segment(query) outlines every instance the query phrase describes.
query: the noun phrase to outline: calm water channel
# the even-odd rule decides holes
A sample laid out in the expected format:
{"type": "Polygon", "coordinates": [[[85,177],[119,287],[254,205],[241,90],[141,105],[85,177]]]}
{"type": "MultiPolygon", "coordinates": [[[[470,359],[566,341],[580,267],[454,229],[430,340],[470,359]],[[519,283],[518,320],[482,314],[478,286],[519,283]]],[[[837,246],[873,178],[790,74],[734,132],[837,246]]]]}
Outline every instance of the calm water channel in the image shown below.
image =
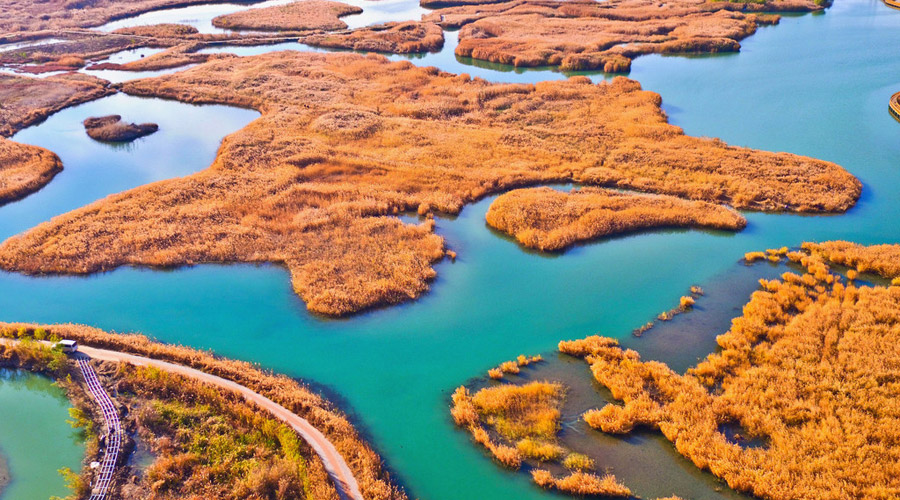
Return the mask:
{"type": "MultiPolygon", "coordinates": [[[[714,316],[703,322],[711,330],[702,344],[685,346],[678,335],[629,340],[629,345],[682,367],[713,347],[711,336],[721,332],[752,290],[756,276],[737,262],[744,252],[812,240],[848,239],[863,243],[899,242],[900,236],[900,126],[887,112],[888,97],[900,87],[900,60],[894,56],[900,14],[875,0],[840,0],[824,14],[789,17],[745,40],[740,54],[693,58],[650,56],[637,59],[630,76],[661,95],[672,122],[692,135],[721,137],[732,144],[808,155],[840,163],[865,184],[862,201],[846,215],[821,217],[748,213],[749,227],[739,234],[692,231],[661,231],[607,240],[548,257],[525,251],[485,227],[484,216],[491,198],[467,207],[458,218],[438,220],[437,230],[460,256],[455,263],[441,262],[431,292],[416,302],[339,321],[310,316],[291,290],[287,271],[277,266],[201,266],[169,272],[129,268],[91,277],[34,278],[0,273],[0,319],[40,322],[77,322],[120,331],[140,331],[160,339],[210,349],[316,383],[350,413],[414,497],[431,500],[547,498],[524,474],[502,471],[452,425],[447,409],[453,388],[518,353],[550,353],[558,341],[597,333],[628,339],[631,330],[673,306],[693,283],[713,291],[744,290],[718,304],[712,294],[700,301],[717,305],[695,313],[714,316]]],[[[222,137],[251,121],[256,113],[219,106],[198,106],[115,95],[58,113],[42,124],[22,131],[14,139],[54,150],[67,168],[40,193],[0,209],[0,237],[4,238],[94,199],[148,182],[194,172],[208,166],[222,137]],[[156,121],[161,131],[122,148],[92,142],[79,126],[84,117],[115,112],[132,121],[156,121]]],[[[621,460],[604,462],[642,497],[675,494],[688,498],[733,498],[714,481],[677,457],[668,444],[651,435],[619,442],[621,460]]],[[[503,81],[537,81],[566,76],[552,71],[519,71],[453,57],[454,36],[442,53],[411,58],[416,63],[503,81]]],[[[587,367],[573,366],[588,378],[587,367]]]]}
{"type": "Polygon", "coordinates": [[[21,371],[0,369],[0,453],[8,467],[12,479],[5,488],[0,485],[0,500],[31,500],[68,495],[62,476],[55,472],[64,467],[79,470],[84,448],[79,436],[67,422],[70,405],[63,391],[54,385],[48,378],[21,371]]]}

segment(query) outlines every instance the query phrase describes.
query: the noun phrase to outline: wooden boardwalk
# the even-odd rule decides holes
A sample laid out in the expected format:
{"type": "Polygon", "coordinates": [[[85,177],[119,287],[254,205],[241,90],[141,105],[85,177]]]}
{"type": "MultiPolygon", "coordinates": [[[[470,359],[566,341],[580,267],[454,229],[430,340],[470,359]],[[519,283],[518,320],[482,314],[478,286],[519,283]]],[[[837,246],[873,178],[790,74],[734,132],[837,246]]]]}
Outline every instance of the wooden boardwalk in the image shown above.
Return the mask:
{"type": "Polygon", "coordinates": [[[100,408],[106,425],[105,441],[106,446],[100,468],[91,492],[90,500],[106,500],[107,496],[115,471],[122,443],[122,431],[118,413],[109,395],[102,386],[97,375],[86,356],[77,356],[77,363],[86,382],[89,391],[100,408]]]}

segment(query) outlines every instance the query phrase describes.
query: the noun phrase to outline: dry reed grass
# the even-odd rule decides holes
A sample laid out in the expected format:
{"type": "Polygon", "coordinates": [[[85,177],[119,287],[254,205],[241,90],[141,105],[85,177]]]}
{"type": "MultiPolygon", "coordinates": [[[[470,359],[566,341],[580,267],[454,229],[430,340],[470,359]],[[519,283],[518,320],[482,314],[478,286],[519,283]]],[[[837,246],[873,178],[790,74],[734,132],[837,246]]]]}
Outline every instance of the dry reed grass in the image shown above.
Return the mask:
{"type": "Polygon", "coordinates": [[[0,74],[0,137],[9,137],[22,128],[38,123],[59,110],[108,95],[115,92],[106,86],[106,82],[91,76],[80,74],[70,74],[53,76],[41,79],[4,74],[0,74]]]}
{"type": "Polygon", "coordinates": [[[831,242],[816,243],[808,242],[803,244],[803,249],[828,261],[852,268],[859,272],[866,273],[874,273],[888,279],[900,277],[900,244],[889,244],[865,246],[845,241],[829,241],[831,242]]]}
{"type": "Polygon", "coordinates": [[[179,38],[200,33],[197,28],[189,25],[172,23],[161,23],[150,25],[136,26],[117,29],[113,33],[118,34],[157,38],[179,38]]]}
{"type": "Polygon", "coordinates": [[[161,52],[123,64],[109,63],[96,65],[90,69],[111,69],[127,71],[155,71],[164,69],[180,67],[193,64],[198,64],[215,59],[227,59],[235,56],[231,54],[219,54],[197,53],[196,51],[206,46],[202,42],[187,41],[168,48],[161,52]]]}
{"type": "Polygon", "coordinates": [[[135,480],[121,486],[113,497],[124,500],[159,500],[175,498],[306,500],[338,500],[338,495],[319,457],[293,430],[241,397],[188,378],[155,369],[104,363],[100,372],[105,387],[115,387],[117,404],[124,406],[123,416],[125,428],[132,428],[156,458],[135,480]]]}
{"type": "Polygon", "coordinates": [[[755,292],[729,331],[716,339],[721,349],[681,376],[659,362],[642,362],[636,352],[621,350],[613,340],[596,337],[560,344],[560,351],[586,358],[597,381],[611,390],[613,397],[624,402],[623,406],[611,404],[583,415],[588,424],[605,432],[624,433],[640,425],[658,429],[693,463],[724,479],[732,488],[768,499],[894,499],[900,491],[900,407],[897,396],[900,349],[900,291],[897,287],[844,285],[837,275],[830,273],[825,258],[843,263],[857,262],[889,274],[894,269],[896,246],[862,247],[842,242],[804,245],[804,252],[784,252],[805,267],[806,274],[784,273],[781,280],[761,280],[761,290],[755,292]],[[725,424],[739,425],[743,435],[763,441],[764,447],[746,447],[725,437],[720,428],[725,424]]]}
{"type": "Polygon", "coordinates": [[[520,372],[520,368],[535,363],[543,361],[543,359],[541,355],[530,356],[520,355],[513,361],[508,361],[501,363],[498,367],[489,369],[488,372],[489,377],[496,380],[503,378],[503,375],[507,373],[512,374],[517,374],[520,372]]]}
{"type": "Polygon", "coordinates": [[[554,439],[559,427],[560,408],[564,392],[562,385],[546,382],[532,382],[521,386],[505,384],[483,389],[472,395],[472,401],[480,418],[503,437],[510,440],[529,438],[548,440],[554,439]]]}
{"type": "Polygon", "coordinates": [[[765,260],[767,257],[765,252],[759,251],[751,251],[744,254],[744,260],[748,263],[752,263],[759,260],[765,260]]]}
{"type": "Polygon", "coordinates": [[[207,3],[218,3],[214,0],[36,0],[0,0],[0,35],[47,30],[94,27],[113,20],[161,9],[207,3]]]}
{"type": "Polygon", "coordinates": [[[438,51],[443,47],[444,41],[443,31],[437,24],[418,22],[401,22],[361,28],[346,32],[310,35],[301,39],[304,43],[315,46],[350,49],[359,51],[393,53],[413,53],[438,51]]]}
{"type": "MultiPolygon", "coordinates": [[[[453,2],[456,6],[440,9],[424,17],[426,21],[437,22],[446,28],[461,27],[456,55],[517,66],[558,66],[563,70],[603,70],[607,72],[621,72],[629,70],[633,58],[646,53],[693,53],[734,52],[740,49],[739,41],[755,32],[758,25],[778,23],[777,16],[755,14],[750,11],[784,11],[805,12],[819,10],[825,6],[812,0],[794,0],[736,4],[730,2],[679,0],[661,3],[650,0],[612,0],[604,2],[584,1],[520,0],[489,2],[477,0],[453,2]]],[[[444,0],[423,0],[421,4],[445,7],[449,4],[444,0]]]]}
{"type": "Polygon", "coordinates": [[[500,385],[479,390],[473,395],[462,385],[453,393],[451,413],[457,425],[471,433],[475,441],[485,447],[499,463],[509,468],[518,469],[526,457],[542,461],[556,461],[567,452],[555,443],[555,437],[559,427],[559,411],[564,393],[562,385],[546,382],[532,382],[523,386],[511,385],[500,385]],[[497,435],[497,440],[492,438],[489,431],[497,435]]]}
{"type": "Polygon", "coordinates": [[[658,94],[642,91],[638,83],[622,78],[595,85],[583,78],[529,85],[499,85],[371,55],[280,52],[212,62],[176,74],[124,83],[121,88],[130,94],[257,108],[263,116],[225,139],[211,168],[197,174],[138,187],[53,219],[0,245],[0,268],[30,273],[92,273],[127,265],[176,266],[207,262],[278,262],[290,268],[295,289],[313,312],[338,315],[412,299],[425,292],[435,272],[430,265],[444,256],[443,240],[434,234],[432,220],[414,227],[388,215],[406,211],[457,213],[466,204],[494,192],[538,183],[568,181],[662,193],[755,209],[824,212],[845,211],[859,197],[860,183],[838,165],[784,153],[768,153],[727,146],[721,141],[688,137],[665,121],[658,94]]]}
{"type": "Polygon", "coordinates": [[[738,213],[723,206],[701,201],[690,201],[668,196],[653,196],[619,192],[607,189],[583,188],[566,193],[546,187],[514,190],[499,196],[491,205],[486,215],[487,224],[513,236],[521,245],[543,251],[555,251],[562,250],[576,243],[641,230],[672,227],[701,227],[728,230],[740,230],[746,226],[746,220],[738,213]]]}
{"type": "Polygon", "coordinates": [[[327,0],[302,0],[283,5],[253,9],[249,9],[217,17],[212,20],[213,25],[220,28],[238,30],[277,31],[288,31],[335,30],[347,28],[346,24],[339,17],[363,12],[361,8],[339,2],[327,0]]]}
{"type": "MultiPolygon", "coordinates": [[[[612,474],[596,475],[590,471],[596,465],[590,457],[567,449],[556,441],[560,428],[560,413],[566,388],[558,383],[536,381],[520,385],[507,384],[486,386],[473,394],[464,386],[458,387],[452,396],[451,414],[456,424],[470,433],[474,441],[487,449],[498,463],[512,469],[526,468],[536,484],[544,488],[581,496],[603,496],[632,497],[631,491],[617,481],[612,474]],[[568,476],[554,477],[551,472],[540,468],[550,463],[569,470],[568,476]]],[[[570,352],[579,352],[574,346],[581,345],[583,353],[594,352],[598,345],[617,346],[616,341],[595,337],[571,343],[570,352]]],[[[536,359],[519,356],[517,362],[505,362],[511,366],[527,365],[536,359]]]]}
{"type": "Polygon", "coordinates": [[[602,477],[589,473],[579,471],[573,472],[562,478],[555,478],[548,470],[536,469],[531,471],[534,482],[546,489],[555,489],[565,493],[581,496],[626,497],[632,497],[631,490],[617,481],[613,475],[609,474],[602,477]]]}
{"type": "Polygon", "coordinates": [[[38,190],[52,180],[55,175],[62,170],[62,164],[59,158],[53,153],[43,148],[18,143],[0,137],[0,206],[6,203],[20,199],[38,190]]]}
{"type": "Polygon", "coordinates": [[[562,463],[565,468],[572,470],[585,470],[594,468],[594,461],[586,455],[578,453],[569,453],[562,463]]]}
{"type": "Polygon", "coordinates": [[[144,356],[184,365],[237,382],[267,397],[307,420],[324,434],[335,446],[348,464],[358,482],[364,497],[370,500],[403,500],[407,498],[405,493],[392,482],[380,457],[366,444],[346,417],[330,403],[293,379],[285,376],[268,373],[249,363],[216,357],[211,354],[186,347],[156,343],[142,335],[128,334],[111,334],[95,328],[78,325],[61,325],[43,326],[19,323],[0,323],[0,336],[10,336],[16,338],[20,329],[32,334],[39,329],[46,330],[47,334],[76,340],[81,344],[144,356]]]}
{"type": "Polygon", "coordinates": [[[87,133],[91,138],[99,141],[116,142],[128,142],[153,133],[158,130],[158,125],[154,123],[134,124],[130,124],[123,122],[120,115],[109,115],[102,117],[91,117],[84,120],[83,124],[87,133]]]}

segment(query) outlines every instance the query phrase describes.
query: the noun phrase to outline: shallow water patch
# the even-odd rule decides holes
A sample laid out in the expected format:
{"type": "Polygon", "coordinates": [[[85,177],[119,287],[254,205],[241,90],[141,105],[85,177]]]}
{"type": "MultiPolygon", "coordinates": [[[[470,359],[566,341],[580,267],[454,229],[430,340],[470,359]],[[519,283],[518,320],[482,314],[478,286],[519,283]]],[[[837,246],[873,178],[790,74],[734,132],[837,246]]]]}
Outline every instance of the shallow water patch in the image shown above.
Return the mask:
{"type": "Polygon", "coordinates": [[[0,491],[0,500],[31,500],[53,496],[66,496],[68,492],[63,479],[56,471],[64,466],[78,471],[85,450],[79,436],[68,423],[68,410],[71,406],[63,391],[54,385],[50,379],[24,371],[7,369],[0,369],[0,445],[7,458],[11,480],[5,490],[0,491]]]}
{"type": "Polygon", "coordinates": [[[149,99],[118,94],[60,111],[38,125],[24,129],[11,138],[16,141],[46,148],[60,156],[64,169],[44,188],[23,199],[0,208],[0,241],[53,217],[73,210],[103,197],[156,181],[190,174],[207,168],[213,161],[220,142],[224,136],[241,128],[259,115],[254,111],[225,106],[199,106],[159,99],[149,99]],[[88,137],[82,124],[84,118],[119,114],[128,122],[151,122],[159,124],[159,132],[123,146],[97,142],[88,137]]]}

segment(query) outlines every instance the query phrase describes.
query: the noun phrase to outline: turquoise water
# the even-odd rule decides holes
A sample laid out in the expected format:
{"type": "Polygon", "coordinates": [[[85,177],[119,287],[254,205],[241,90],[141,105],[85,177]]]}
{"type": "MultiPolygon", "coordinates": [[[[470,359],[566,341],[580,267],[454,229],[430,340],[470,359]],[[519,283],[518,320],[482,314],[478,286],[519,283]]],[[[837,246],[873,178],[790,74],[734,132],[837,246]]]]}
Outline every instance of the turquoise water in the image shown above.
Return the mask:
{"type": "Polygon", "coordinates": [[[11,138],[17,141],[46,147],[62,158],[64,169],[44,188],[19,202],[0,207],[0,238],[4,239],[51,218],[112,194],[156,181],[190,174],[203,169],[212,162],[222,137],[242,127],[258,116],[256,112],[224,106],[199,106],[158,99],[145,99],[116,94],[102,99],[66,109],[53,115],[40,125],[22,130],[11,138]],[[159,132],[124,144],[114,144],[95,141],[87,136],[82,123],[84,118],[120,114],[125,121],[139,123],[151,122],[159,125],[159,132]]]}
{"type": "Polygon", "coordinates": [[[11,482],[0,494],[0,500],[32,500],[57,496],[66,496],[68,492],[64,480],[56,471],[64,466],[79,471],[84,450],[83,445],[67,421],[70,404],[63,391],[54,385],[48,378],[23,371],[0,369],[0,451],[6,459],[11,473],[11,482]]]}
{"type": "MultiPolygon", "coordinates": [[[[744,41],[741,54],[695,58],[648,56],[636,60],[631,76],[662,95],[671,120],[691,135],[719,136],[732,144],[810,155],[839,163],[864,181],[864,194],[856,208],[841,216],[815,217],[748,213],[749,227],[739,234],[693,231],[662,231],[583,245],[551,258],[528,252],[484,227],[484,217],[490,198],[467,207],[458,218],[437,220],[437,230],[460,256],[455,263],[441,262],[431,292],[416,302],[343,320],[325,320],[311,316],[291,290],[287,272],[278,266],[201,266],[172,272],[126,269],[87,278],[60,277],[36,278],[0,273],[0,317],[9,320],[86,323],[108,329],[141,331],[162,340],[206,348],[314,382],[350,412],[414,497],[426,499],[545,499],[524,474],[502,471],[452,425],[447,410],[452,389],[516,354],[550,352],[558,341],[598,333],[622,338],[661,311],[671,308],[692,284],[709,285],[723,276],[736,280],[753,279],[734,271],[743,252],[816,240],[849,239],[865,243],[900,242],[900,125],[887,114],[887,98],[900,87],[900,60],[893,55],[900,14],[877,1],[841,0],[825,14],[790,17],[744,41]]],[[[255,115],[224,107],[230,126],[195,118],[209,109],[182,105],[169,121],[186,122],[179,134],[163,140],[163,118],[146,116],[152,109],[168,116],[167,103],[116,96],[119,111],[131,121],[160,121],[161,132],[143,139],[160,145],[151,155],[119,150],[82,154],[89,145],[81,130],[63,134],[51,126],[56,118],[73,111],[70,123],[84,118],[73,107],[16,137],[60,153],[69,173],[96,168],[109,174],[86,176],[80,189],[60,174],[44,191],[0,210],[0,235],[9,235],[61,211],[144,181],[137,174],[124,183],[111,173],[121,164],[160,178],[196,171],[210,162],[217,140],[255,115]]],[[[497,72],[489,65],[476,69],[446,52],[413,61],[501,80],[535,81],[562,76],[552,72],[497,72]]],[[[684,466],[673,458],[671,463],[643,463],[648,473],[684,466]]],[[[717,498],[713,489],[670,492],[696,498],[717,498]]],[[[665,345],[655,344],[652,351],[665,354],[665,345]]]]}

